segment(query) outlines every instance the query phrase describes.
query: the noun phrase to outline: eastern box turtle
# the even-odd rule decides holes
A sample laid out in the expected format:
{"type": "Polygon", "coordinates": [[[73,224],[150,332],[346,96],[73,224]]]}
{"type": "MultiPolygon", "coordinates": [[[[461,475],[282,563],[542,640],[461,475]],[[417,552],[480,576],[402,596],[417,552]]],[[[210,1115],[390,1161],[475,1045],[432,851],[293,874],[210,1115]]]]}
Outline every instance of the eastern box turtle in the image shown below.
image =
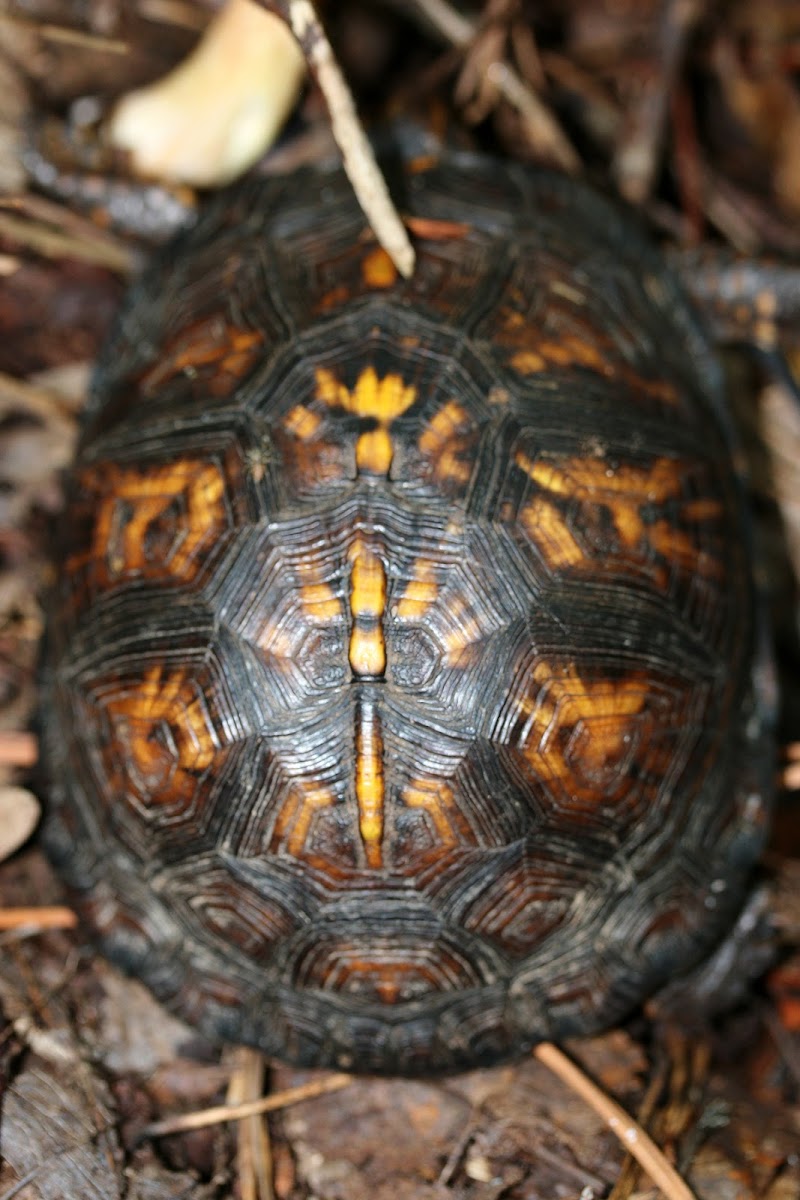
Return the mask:
{"type": "Polygon", "coordinates": [[[54,599],[42,726],[53,797],[46,838],[100,944],[176,1010],[214,1035],[252,1043],[297,1063],[409,1073],[483,1065],[520,1052],[542,1038],[589,1032],[618,1020],[663,983],[705,958],[734,920],[763,837],[772,766],[745,507],[715,358],[680,289],[635,223],[587,188],[553,174],[455,153],[397,163],[392,187],[418,235],[418,270],[403,282],[372,237],[340,171],[256,182],[222,198],[147,271],[132,293],[103,359],[68,491],[61,581],[54,599]]]}

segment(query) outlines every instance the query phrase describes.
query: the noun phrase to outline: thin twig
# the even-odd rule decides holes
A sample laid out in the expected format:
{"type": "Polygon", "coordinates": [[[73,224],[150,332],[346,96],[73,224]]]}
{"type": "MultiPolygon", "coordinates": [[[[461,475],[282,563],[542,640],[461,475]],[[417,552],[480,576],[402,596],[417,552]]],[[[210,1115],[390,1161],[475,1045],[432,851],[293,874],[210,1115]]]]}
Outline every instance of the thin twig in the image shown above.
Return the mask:
{"type": "MultiPolygon", "coordinates": [[[[667,1081],[668,1065],[666,1059],[662,1060],[651,1076],[637,1114],[637,1121],[644,1130],[651,1128],[659,1100],[664,1090],[667,1081]]],[[[628,1200],[640,1176],[639,1164],[632,1154],[628,1153],[621,1167],[616,1181],[606,1200],[628,1200]]]]}
{"type": "MultiPolygon", "coordinates": [[[[779,774],[780,786],[787,791],[793,791],[800,790],[800,743],[794,742],[785,746],[784,751],[786,762],[779,774]]],[[[773,453],[780,455],[781,447],[773,447],[773,453]]]]}
{"type": "Polygon", "coordinates": [[[627,114],[615,155],[612,169],[622,194],[633,203],[642,204],[652,191],[669,110],[669,103],[690,35],[702,14],[705,0],[666,0],[659,26],[658,47],[659,61],[627,114]]]}
{"type": "Polygon", "coordinates": [[[133,268],[133,258],[132,254],[99,239],[95,242],[70,236],[60,231],[22,219],[4,212],[0,212],[0,235],[29,248],[47,258],[56,259],[70,258],[105,267],[125,275],[130,274],[133,268]]]}
{"type": "Polygon", "coordinates": [[[39,22],[16,15],[0,13],[0,25],[15,27],[32,33],[47,41],[62,43],[101,53],[122,54],[130,54],[130,45],[124,41],[93,34],[67,26],[39,22]]]}
{"type": "Polygon", "coordinates": [[[156,23],[171,25],[195,33],[201,33],[208,25],[211,18],[208,12],[198,7],[195,0],[139,0],[137,8],[139,18],[156,23]]]}
{"type": "Polygon", "coordinates": [[[50,24],[39,25],[37,32],[44,40],[63,44],[91,51],[121,55],[126,55],[130,53],[130,45],[123,40],[107,38],[87,33],[81,30],[50,24]]]}
{"type": "MultiPolygon", "coordinates": [[[[129,254],[129,248],[121,238],[106,228],[102,228],[85,215],[72,209],[67,203],[61,203],[34,192],[28,192],[23,194],[12,194],[0,196],[0,210],[11,212],[21,218],[53,228],[65,235],[71,235],[80,241],[86,241],[92,244],[97,243],[110,247],[112,253],[129,254]]],[[[26,169],[30,160],[26,154],[26,169]]],[[[61,151],[56,147],[55,155],[61,151]]]]}
{"type": "Polygon", "coordinates": [[[41,931],[76,928],[78,921],[74,911],[64,906],[43,906],[39,907],[26,907],[0,908],[0,931],[14,930],[24,928],[34,928],[41,931]]]}
{"type": "Polygon", "coordinates": [[[222,1105],[153,1123],[142,1131],[140,1138],[154,1138],[202,1128],[232,1120],[240,1120],[256,1115],[277,1110],[342,1089],[353,1081],[353,1076],[346,1074],[335,1074],[258,1100],[238,1105],[222,1105]]]}
{"type": "Polygon", "coordinates": [[[672,122],[674,132],[672,152],[676,179],[682,211],[685,216],[693,244],[699,244],[703,235],[703,173],[701,167],[701,156],[692,97],[689,87],[685,83],[675,84],[670,98],[672,122]]]}
{"type": "Polygon", "coordinates": [[[23,731],[0,731],[0,766],[10,766],[22,768],[32,767],[36,762],[38,757],[38,745],[37,740],[33,734],[23,731]]]}
{"type": "MultiPolygon", "coordinates": [[[[580,159],[556,119],[539,97],[507,62],[497,61],[488,66],[487,73],[490,81],[504,99],[517,109],[524,121],[531,143],[539,153],[568,172],[577,172],[580,166],[580,159]]],[[[479,34],[479,26],[465,17],[445,0],[414,0],[414,7],[443,40],[460,49],[466,50],[479,34]]]]}
{"type": "Polygon", "coordinates": [[[670,1200],[697,1200],[693,1193],[646,1132],[637,1124],[621,1106],[604,1092],[562,1051],[552,1043],[545,1042],[538,1045],[533,1052],[535,1057],[563,1081],[599,1115],[629,1153],[635,1157],[643,1169],[670,1200]]]}
{"type": "MultiPolygon", "coordinates": [[[[241,1200],[274,1200],[273,1175],[273,1164],[268,1124],[263,1118],[263,1113],[242,1120],[237,1126],[237,1171],[241,1200]]],[[[226,1096],[227,1103],[232,1106],[261,1098],[264,1092],[265,1058],[260,1052],[250,1047],[239,1046],[234,1048],[232,1055],[233,1068],[226,1096]]]]}
{"type": "Polygon", "coordinates": [[[387,186],[375,159],[370,143],[359,120],[352,95],[343,76],[311,0],[262,0],[266,7],[279,14],[289,25],[305,56],[308,66],[318,85],[328,106],[333,134],[342,154],[344,166],[359,202],[378,240],[403,276],[408,277],[414,272],[415,256],[410,240],[389,194],[387,186]]]}
{"type": "Polygon", "coordinates": [[[779,1014],[774,1006],[763,1006],[762,1017],[767,1029],[773,1040],[787,1070],[791,1076],[796,1086],[800,1088],[800,1052],[793,1037],[781,1022],[779,1014]]]}

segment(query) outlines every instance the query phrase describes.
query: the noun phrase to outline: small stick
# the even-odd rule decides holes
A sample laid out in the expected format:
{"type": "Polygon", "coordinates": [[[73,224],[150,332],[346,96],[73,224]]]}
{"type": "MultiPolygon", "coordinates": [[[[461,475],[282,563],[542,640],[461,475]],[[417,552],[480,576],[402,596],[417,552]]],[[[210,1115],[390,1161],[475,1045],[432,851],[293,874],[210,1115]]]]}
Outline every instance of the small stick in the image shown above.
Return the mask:
{"type": "MultiPolygon", "coordinates": [[[[574,173],[580,169],[580,159],[555,118],[536,93],[522,80],[517,72],[506,62],[496,61],[489,66],[487,73],[490,81],[504,99],[518,110],[524,121],[532,144],[536,150],[566,171],[574,173]]],[[[459,49],[466,50],[479,34],[479,27],[464,16],[445,0],[414,0],[414,6],[443,39],[459,49]]]]}
{"type": "Polygon", "coordinates": [[[39,22],[19,16],[4,13],[0,15],[0,26],[8,26],[32,33],[45,40],[78,46],[87,50],[115,54],[130,54],[130,47],[127,42],[98,35],[91,34],[65,26],[39,22]]]}
{"type": "Polygon", "coordinates": [[[78,922],[76,912],[64,906],[44,906],[40,907],[28,907],[0,908],[0,931],[7,931],[30,927],[39,930],[54,930],[75,928],[78,922]]]}
{"type": "MultiPolygon", "coordinates": [[[[659,1099],[664,1090],[667,1076],[667,1065],[663,1060],[651,1076],[637,1115],[637,1123],[643,1127],[651,1126],[656,1113],[659,1099]]],[[[641,1172],[638,1162],[629,1152],[623,1163],[616,1181],[606,1200],[629,1200],[639,1179],[641,1172]]]]}
{"type": "Polygon", "coordinates": [[[37,31],[44,40],[77,47],[86,50],[127,56],[130,52],[130,45],[127,41],[89,34],[77,29],[49,24],[43,24],[38,27],[37,31]]]}
{"type": "Polygon", "coordinates": [[[632,203],[641,204],[649,197],[654,180],[668,116],[670,99],[691,33],[703,13],[706,0],[665,0],[659,30],[659,61],[625,120],[614,158],[613,172],[622,194],[632,203]]]}
{"type": "MultiPolygon", "coordinates": [[[[273,1181],[274,1171],[268,1123],[259,1115],[244,1119],[237,1125],[237,1161],[239,1188],[242,1200],[275,1200],[273,1181]]],[[[236,1046],[232,1053],[233,1068],[228,1088],[226,1100],[230,1106],[261,1098],[263,1094],[266,1063],[263,1055],[255,1049],[244,1046],[236,1046]]]]}
{"type": "Polygon", "coordinates": [[[353,1082],[353,1076],[346,1074],[336,1074],[253,1101],[237,1105],[221,1105],[204,1110],[158,1121],[149,1125],[142,1131],[140,1138],[154,1138],[202,1128],[232,1120],[240,1120],[256,1115],[281,1109],[322,1095],[340,1090],[353,1082]]]}
{"type": "Polygon", "coordinates": [[[0,766],[10,766],[24,768],[33,766],[37,762],[38,754],[38,745],[37,740],[33,734],[22,731],[0,731],[0,766]]]}
{"type": "Polygon", "coordinates": [[[352,96],[311,0],[274,0],[265,4],[286,21],[304,53],[309,68],[321,90],[329,110],[333,135],[341,151],[345,168],[357,198],[378,240],[404,277],[412,275],[415,263],[415,254],[407,233],[395,208],[367,137],[359,120],[352,96]]]}
{"type": "Polygon", "coordinates": [[[78,238],[33,222],[2,212],[0,216],[0,235],[15,243],[31,249],[47,258],[54,259],[70,258],[107,268],[117,273],[129,275],[133,268],[133,255],[129,251],[110,244],[101,238],[91,242],[88,238],[78,238]]]}
{"type": "Polygon", "coordinates": [[[788,743],[784,748],[784,754],[787,761],[779,775],[779,786],[788,791],[800,790],[800,742],[788,743]]]}
{"type": "Polygon", "coordinates": [[[542,1042],[533,1051],[534,1056],[564,1082],[599,1115],[629,1153],[636,1158],[642,1168],[670,1200],[696,1200],[695,1196],[655,1143],[621,1106],[600,1089],[592,1080],[553,1043],[542,1042]]]}
{"type": "Polygon", "coordinates": [[[167,24],[196,33],[201,33],[207,28],[209,21],[208,13],[197,6],[195,0],[139,0],[137,7],[139,17],[155,23],[167,24]]]}
{"type": "Polygon", "coordinates": [[[688,86],[682,83],[673,88],[670,103],[674,133],[673,142],[673,158],[678,189],[681,201],[681,208],[687,221],[693,245],[701,242],[703,233],[703,177],[700,150],[692,99],[688,86]]]}
{"type": "Polygon", "coordinates": [[[116,251],[127,254],[130,250],[119,237],[107,229],[102,229],[88,217],[68,207],[66,203],[62,203],[38,194],[29,192],[21,195],[17,194],[0,196],[0,209],[10,212],[23,219],[40,222],[42,225],[55,228],[65,235],[73,235],[80,240],[86,240],[93,243],[98,241],[116,251]]]}

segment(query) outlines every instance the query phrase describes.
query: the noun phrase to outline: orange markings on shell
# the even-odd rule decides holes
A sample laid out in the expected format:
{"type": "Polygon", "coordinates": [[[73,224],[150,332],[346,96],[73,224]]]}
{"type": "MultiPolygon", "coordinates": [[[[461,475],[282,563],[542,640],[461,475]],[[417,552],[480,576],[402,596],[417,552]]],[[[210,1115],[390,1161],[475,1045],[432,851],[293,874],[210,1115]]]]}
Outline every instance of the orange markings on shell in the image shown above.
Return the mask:
{"type": "Polygon", "coordinates": [[[386,651],[383,624],[386,602],[386,573],[382,558],[358,539],[351,548],[349,556],[352,563],[350,582],[350,608],[352,623],[349,653],[349,662],[354,675],[372,677],[382,675],[386,665],[386,651]]]}
{"type": "Polygon", "coordinates": [[[542,496],[537,496],[520,511],[520,521],[532,540],[539,549],[552,570],[579,566],[586,558],[586,554],[574,537],[567,522],[554,504],[542,496]]]}
{"type": "Polygon", "coordinates": [[[358,438],[356,446],[356,464],[359,472],[383,476],[388,475],[393,455],[393,448],[390,435],[384,428],[378,428],[361,434],[358,438]]]}
{"type": "Polygon", "coordinates": [[[355,787],[359,816],[359,830],[366,857],[369,869],[379,869],[383,866],[382,846],[385,804],[384,748],[379,714],[370,700],[363,700],[357,705],[355,721],[355,787]]]}
{"type": "Polygon", "coordinates": [[[610,379],[617,379],[631,388],[633,395],[644,393],[669,406],[677,405],[679,399],[677,390],[671,381],[663,379],[651,379],[636,373],[597,332],[595,327],[587,328],[585,337],[566,332],[556,340],[532,336],[530,323],[525,314],[510,309],[504,315],[500,338],[510,351],[509,365],[522,376],[539,374],[555,369],[571,370],[581,368],[610,379]]]}
{"type": "Polygon", "coordinates": [[[449,400],[433,414],[418,441],[420,452],[434,464],[434,477],[441,482],[451,481],[465,485],[472,475],[472,464],[459,457],[459,452],[466,448],[467,437],[474,427],[466,410],[454,400],[449,400]]]}
{"type": "Polygon", "coordinates": [[[636,671],[618,680],[584,678],[572,664],[560,666],[540,661],[531,673],[529,690],[519,704],[520,725],[517,743],[523,755],[537,773],[561,779],[567,794],[602,804],[608,800],[612,789],[610,779],[624,771],[636,746],[638,721],[646,712],[651,691],[651,680],[636,671]],[[580,737],[580,755],[570,755],[569,750],[576,735],[580,737]],[[597,785],[601,777],[606,777],[606,789],[597,785]]]}
{"type": "Polygon", "coordinates": [[[272,843],[272,853],[283,849],[298,860],[308,857],[306,846],[309,838],[310,829],[315,815],[319,810],[333,806],[337,800],[330,789],[318,783],[303,780],[297,782],[287,790],[274,829],[272,843]]]}
{"type": "MultiPolygon", "coordinates": [[[[386,605],[386,570],[379,555],[357,538],[351,547],[350,607],[352,622],[349,646],[349,662],[354,678],[383,676],[386,666],[386,649],[383,623],[386,605]]],[[[359,829],[369,867],[377,869],[382,865],[381,845],[383,836],[385,796],[384,773],[384,748],[379,714],[370,698],[362,698],[355,708],[355,790],[359,813],[359,829]]]]}
{"type": "Polygon", "coordinates": [[[196,787],[196,774],[212,767],[220,750],[205,696],[194,682],[181,671],[168,672],[159,666],[148,670],[140,681],[120,688],[105,700],[104,708],[125,751],[124,760],[127,785],[122,791],[129,791],[147,806],[173,804],[180,797],[190,798],[196,787]]]}
{"type": "Polygon", "coordinates": [[[439,592],[439,588],[436,579],[436,565],[431,559],[417,558],[413,565],[413,574],[397,604],[397,617],[406,620],[419,620],[426,614],[435,602],[439,592]]]}
{"type": "Polygon", "coordinates": [[[318,431],[323,419],[305,405],[297,405],[288,412],[282,423],[286,432],[302,441],[312,439],[318,431]]]}
{"type": "MultiPolygon", "coordinates": [[[[552,569],[595,565],[596,558],[584,550],[575,536],[582,523],[587,528],[589,521],[573,521],[565,514],[578,505],[588,512],[601,504],[609,513],[621,545],[641,554],[647,550],[684,571],[718,579],[723,569],[718,559],[703,550],[693,527],[721,519],[724,510],[718,501],[684,499],[685,471],[679,459],[658,457],[646,466],[626,464],[611,467],[603,458],[571,458],[557,462],[537,461],[518,451],[514,463],[542,490],[523,507],[519,518],[552,569]],[[648,522],[642,512],[649,505],[664,505],[671,501],[675,503],[675,523],[664,518],[648,522]],[[685,521],[689,528],[679,528],[676,521],[685,521]],[[560,500],[567,506],[563,512],[556,501],[560,500]]],[[[653,577],[661,588],[667,583],[668,566],[653,565],[653,577]]]]}
{"type": "Polygon", "coordinates": [[[263,340],[262,331],[241,329],[225,323],[218,315],[184,328],[173,335],[161,351],[158,361],[140,376],[140,386],[145,393],[154,393],[166,383],[184,373],[194,377],[209,368],[209,378],[204,381],[214,396],[228,395],[257,362],[263,340]]]}
{"type": "Polygon", "coordinates": [[[469,234],[470,228],[466,223],[431,218],[413,217],[407,217],[404,222],[407,228],[415,237],[429,241],[442,241],[461,240],[469,234]]]}
{"type": "Polygon", "coordinates": [[[371,364],[361,372],[352,391],[338,380],[328,368],[317,368],[315,372],[318,399],[330,407],[340,409],[362,418],[375,420],[378,428],[365,431],[359,435],[356,445],[356,461],[359,471],[384,476],[388,474],[393,455],[393,448],[389,430],[392,422],[414,404],[417,390],[412,386],[406,386],[399,375],[392,373],[380,378],[371,364]]]}
{"type": "Polygon", "coordinates": [[[436,846],[435,854],[438,858],[442,852],[458,845],[471,845],[476,843],[476,837],[459,806],[449,785],[439,779],[434,778],[416,777],[402,790],[402,802],[410,808],[423,810],[427,815],[434,829],[436,846]]]}
{"type": "Polygon", "coordinates": [[[325,624],[339,619],[343,614],[343,604],[328,583],[319,582],[301,585],[300,594],[305,614],[312,622],[325,624]]]}
{"type": "Polygon", "coordinates": [[[454,596],[451,601],[448,616],[452,626],[444,638],[448,663],[457,662],[461,651],[482,638],[484,630],[477,614],[469,609],[462,596],[454,596]]]}
{"type": "Polygon", "coordinates": [[[416,389],[412,386],[407,386],[400,375],[392,373],[380,378],[371,364],[359,374],[355,387],[351,390],[337,379],[333,372],[326,368],[317,368],[315,372],[318,398],[327,405],[361,417],[372,418],[387,426],[410,407],[416,399],[416,389]]]}
{"type": "Polygon", "coordinates": [[[398,276],[396,267],[387,252],[381,247],[376,247],[365,256],[361,265],[363,280],[368,287],[376,289],[389,288],[396,283],[398,276]]]}
{"type": "Polygon", "coordinates": [[[221,468],[216,463],[195,459],[180,459],[173,463],[140,468],[103,464],[82,473],[86,491],[95,507],[94,528],[89,558],[102,566],[109,581],[125,575],[160,575],[190,581],[203,564],[196,552],[226,526],[225,483],[221,468]]]}

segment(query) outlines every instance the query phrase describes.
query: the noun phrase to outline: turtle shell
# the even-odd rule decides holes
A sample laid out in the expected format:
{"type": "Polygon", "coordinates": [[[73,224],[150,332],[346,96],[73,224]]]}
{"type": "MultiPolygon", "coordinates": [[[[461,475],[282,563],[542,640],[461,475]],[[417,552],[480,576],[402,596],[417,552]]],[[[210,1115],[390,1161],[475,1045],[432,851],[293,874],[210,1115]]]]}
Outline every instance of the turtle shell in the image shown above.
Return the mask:
{"type": "Polygon", "coordinates": [[[176,1010],[214,1035],[252,1043],[296,1063],[412,1073],[486,1064],[520,1053],[540,1039],[589,1032],[617,1021],[664,981],[703,959],[733,921],[763,837],[772,763],[745,508],[716,361],[678,286],[633,220],[574,180],[453,153],[393,164],[393,188],[417,235],[418,269],[404,282],[372,238],[342,173],[309,171],[244,187],[217,201],[195,227],[162,253],[133,290],[104,356],[68,489],[61,578],[52,605],[42,726],[52,794],[46,837],[99,944],[176,1010]]]}

